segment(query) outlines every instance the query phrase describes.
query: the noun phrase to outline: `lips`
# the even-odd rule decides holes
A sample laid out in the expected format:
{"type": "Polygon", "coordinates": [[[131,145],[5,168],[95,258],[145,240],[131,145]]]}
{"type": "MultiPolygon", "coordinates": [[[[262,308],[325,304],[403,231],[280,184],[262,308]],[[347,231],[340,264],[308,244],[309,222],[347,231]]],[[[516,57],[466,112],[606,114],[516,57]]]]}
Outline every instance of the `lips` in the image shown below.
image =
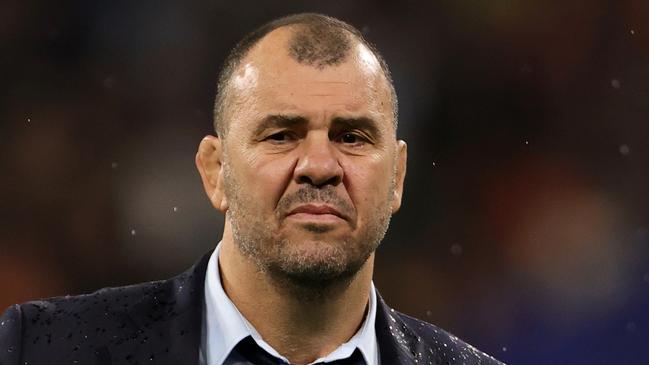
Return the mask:
{"type": "Polygon", "coordinates": [[[347,217],[343,214],[333,207],[328,205],[324,205],[306,204],[297,207],[290,211],[287,216],[299,214],[306,214],[316,216],[333,215],[338,217],[342,219],[347,219],[347,217]]]}

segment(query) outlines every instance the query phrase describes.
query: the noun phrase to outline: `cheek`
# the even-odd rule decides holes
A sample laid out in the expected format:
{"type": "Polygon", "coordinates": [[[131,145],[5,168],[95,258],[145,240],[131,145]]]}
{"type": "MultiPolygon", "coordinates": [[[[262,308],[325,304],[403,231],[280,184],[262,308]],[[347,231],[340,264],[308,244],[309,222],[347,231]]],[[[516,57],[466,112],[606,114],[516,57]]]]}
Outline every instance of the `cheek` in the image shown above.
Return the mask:
{"type": "Polygon", "coordinates": [[[251,199],[255,202],[259,202],[263,210],[274,210],[277,203],[285,191],[287,183],[290,181],[292,175],[291,162],[287,159],[271,159],[273,160],[259,158],[255,156],[249,156],[245,160],[245,178],[249,183],[245,193],[251,199]]]}
{"type": "Polygon", "coordinates": [[[376,209],[380,205],[385,204],[392,177],[392,170],[385,158],[378,158],[376,159],[368,159],[362,163],[358,162],[352,162],[345,165],[345,185],[352,200],[358,210],[376,209]]]}

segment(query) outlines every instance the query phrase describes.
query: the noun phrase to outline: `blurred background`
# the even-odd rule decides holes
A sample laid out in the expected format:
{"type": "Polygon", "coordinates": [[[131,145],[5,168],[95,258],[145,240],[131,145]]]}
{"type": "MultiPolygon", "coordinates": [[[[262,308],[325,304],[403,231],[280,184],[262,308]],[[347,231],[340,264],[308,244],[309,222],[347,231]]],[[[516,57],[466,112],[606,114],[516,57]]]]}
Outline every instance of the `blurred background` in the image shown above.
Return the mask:
{"type": "Polygon", "coordinates": [[[211,131],[211,111],[217,73],[227,52],[247,32],[274,17],[304,11],[320,11],[352,23],[378,46],[391,67],[400,101],[400,136],[410,144],[404,203],[378,253],[375,281],[386,301],[400,310],[443,327],[510,364],[648,364],[649,323],[649,2],[642,0],[543,1],[467,0],[413,1],[219,1],[62,1],[6,0],[0,13],[0,306],[50,296],[88,292],[103,287],[166,278],[183,271],[220,240],[223,218],[207,203],[193,160],[199,140],[211,131]]]}

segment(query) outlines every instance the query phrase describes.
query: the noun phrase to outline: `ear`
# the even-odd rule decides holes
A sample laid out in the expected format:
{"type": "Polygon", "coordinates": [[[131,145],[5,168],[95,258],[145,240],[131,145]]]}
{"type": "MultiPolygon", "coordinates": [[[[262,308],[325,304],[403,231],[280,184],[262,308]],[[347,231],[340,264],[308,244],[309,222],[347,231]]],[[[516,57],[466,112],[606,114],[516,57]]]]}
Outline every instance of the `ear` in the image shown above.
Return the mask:
{"type": "Polygon", "coordinates": [[[395,184],[392,203],[392,214],[396,213],[399,209],[401,205],[405,177],[406,173],[407,157],[407,146],[406,142],[402,140],[398,140],[396,147],[397,150],[395,178],[395,184]]]}
{"type": "Polygon", "coordinates": [[[224,176],[222,160],[223,153],[220,139],[214,136],[208,135],[201,140],[195,160],[196,166],[201,177],[205,191],[210,201],[215,208],[225,214],[228,208],[228,203],[225,195],[224,184],[224,176]]]}

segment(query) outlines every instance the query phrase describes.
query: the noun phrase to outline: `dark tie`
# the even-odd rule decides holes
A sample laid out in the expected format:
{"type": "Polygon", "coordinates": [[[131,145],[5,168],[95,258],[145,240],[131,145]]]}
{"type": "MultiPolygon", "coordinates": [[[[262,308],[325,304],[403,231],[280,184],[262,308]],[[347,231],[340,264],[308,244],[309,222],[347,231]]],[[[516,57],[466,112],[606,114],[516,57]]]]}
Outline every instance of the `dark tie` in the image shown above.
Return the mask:
{"type": "MultiPolygon", "coordinates": [[[[280,359],[273,356],[259,346],[250,335],[238,343],[230,356],[235,360],[233,365],[287,365],[287,363],[280,359]]],[[[358,348],[357,348],[349,358],[348,358],[325,363],[317,363],[317,365],[366,365],[362,355],[358,348]]]]}

